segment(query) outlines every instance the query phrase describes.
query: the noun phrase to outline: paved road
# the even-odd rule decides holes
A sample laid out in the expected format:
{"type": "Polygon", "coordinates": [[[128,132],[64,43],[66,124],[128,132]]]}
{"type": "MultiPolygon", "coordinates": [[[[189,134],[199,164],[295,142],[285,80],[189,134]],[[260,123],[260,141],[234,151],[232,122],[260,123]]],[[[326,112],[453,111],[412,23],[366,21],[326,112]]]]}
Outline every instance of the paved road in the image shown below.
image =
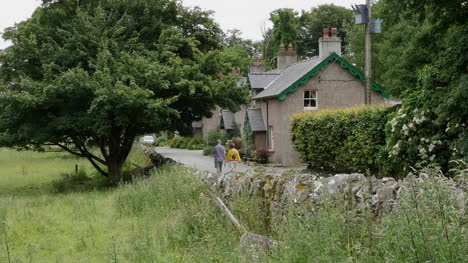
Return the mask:
{"type": "MultiPolygon", "coordinates": [[[[195,168],[199,170],[207,171],[215,173],[216,169],[214,167],[214,162],[212,158],[202,154],[202,150],[195,150],[177,149],[166,147],[156,147],[155,149],[157,153],[159,153],[166,157],[170,158],[176,161],[184,164],[190,167],[195,168]]],[[[248,166],[241,163],[239,163],[235,171],[244,172],[253,168],[248,166]]],[[[227,167],[223,167],[223,171],[227,171],[227,167]]]]}

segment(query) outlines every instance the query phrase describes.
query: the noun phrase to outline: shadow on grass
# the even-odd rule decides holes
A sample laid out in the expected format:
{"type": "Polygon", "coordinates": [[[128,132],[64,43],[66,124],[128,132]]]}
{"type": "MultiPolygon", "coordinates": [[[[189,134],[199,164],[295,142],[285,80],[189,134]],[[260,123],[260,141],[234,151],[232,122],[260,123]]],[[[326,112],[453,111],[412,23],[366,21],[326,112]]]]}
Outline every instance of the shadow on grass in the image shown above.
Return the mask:
{"type": "Polygon", "coordinates": [[[62,174],[62,178],[51,183],[52,188],[51,191],[52,193],[63,194],[81,192],[102,191],[106,191],[112,189],[115,185],[110,184],[108,180],[104,176],[98,175],[93,175],[89,176],[83,171],[79,171],[76,173],[72,173],[62,174]]]}

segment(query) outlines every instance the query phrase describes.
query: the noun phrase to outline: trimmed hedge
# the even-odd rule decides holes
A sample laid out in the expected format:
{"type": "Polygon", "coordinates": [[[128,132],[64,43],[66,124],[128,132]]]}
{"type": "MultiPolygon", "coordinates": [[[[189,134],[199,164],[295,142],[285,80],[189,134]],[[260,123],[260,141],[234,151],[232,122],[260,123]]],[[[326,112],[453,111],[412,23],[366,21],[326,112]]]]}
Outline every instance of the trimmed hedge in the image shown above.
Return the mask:
{"type": "Polygon", "coordinates": [[[379,155],[381,150],[385,144],[385,126],[387,122],[387,116],[392,110],[391,108],[377,107],[367,107],[361,106],[358,107],[334,110],[329,110],[311,111],[298,114],[293,117],[291,128],[292,141],[296,149],[300,154],[302,161],[308,163],[311,168],[337,172],[359,172],[363,173],[369,170],[373,172],[379,171],[379,155]]]}

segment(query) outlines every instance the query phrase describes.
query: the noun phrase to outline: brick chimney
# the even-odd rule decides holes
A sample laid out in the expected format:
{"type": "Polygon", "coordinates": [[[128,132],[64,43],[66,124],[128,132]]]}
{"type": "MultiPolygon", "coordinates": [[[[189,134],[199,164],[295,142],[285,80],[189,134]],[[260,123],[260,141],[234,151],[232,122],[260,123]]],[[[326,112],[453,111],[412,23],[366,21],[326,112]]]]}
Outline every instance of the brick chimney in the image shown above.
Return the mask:
{"type": "Polygon", "coordinates": [[[337,55],[341,55],[341,38],[337,37],[337,29],[332,27],[331,32],[331,37],[329,37],[329,28],[324,28],[323,31],[323,37],[319,38],[319,56],[321,57],[325,57],[329,56],[333,52],[337,54],[337,55]]]}
{"type": "Polygon", "coordinates": [[[254,59],[252,63],[250,65],[250,73],[261,73],[265,71],[263,62],[263,58],[259,57],[259,58],[254,59]]]}
{"type": "Polygon", "coordinates": [[[283,44],[280,45],[280,49],[278,53],[277,60],[277,65],[278,69],[281,69],[291,64],[293,64],[297,62],[297,53],[294,49],[292,44],[291,42],[288,46],[287,51],[285,45],[283,44]]]}

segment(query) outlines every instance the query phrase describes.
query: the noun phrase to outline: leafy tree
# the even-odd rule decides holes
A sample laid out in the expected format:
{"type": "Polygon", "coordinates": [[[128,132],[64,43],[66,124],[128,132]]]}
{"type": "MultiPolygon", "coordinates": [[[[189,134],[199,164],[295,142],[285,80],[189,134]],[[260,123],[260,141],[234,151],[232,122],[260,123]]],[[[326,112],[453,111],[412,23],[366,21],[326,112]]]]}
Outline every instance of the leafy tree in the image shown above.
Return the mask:
{"type": "Polygon", "coordinates": [[[346,8],[330,4],[328,5],[321,5],[308,11],[303,11],[300,17],[300,23],[301,27],[300,32],[300,36],[297,47],[298,54],[302,57],[307,58],[318,55],[318,41],[322,34],[323,28],[332,28],[334,27],[338,29],[338,35],[343,41],[342,45],[344,51],[347,45],[346,39],[347,31],[354,19],[354,16],[351,10],[346,8]]]}
{"type": "Polygon", "coordinates": [[[318,40],[322,35],[322,29],[326,27],[330,28],[334,27],[338,28],[338,36],[344,39],[343,45],[347,46],[346,37],[349,26],[352,22],[354,17],[351,10],[331,4],[332,5],[321,5],[308,11],[304,11],[300,14],[292,9],[277,9],[270,13],[270,19],[273,23],[273,29],[264,31],[263,48],[263,53],[268,68],[274,68],[275,59],[281,43],[287,45],[291,42],[298,53],[298,56],[305,59],[318,55],[318,40]]]}
{"type": "Polygon", "coordinates": [[[468,40],[468,25],[466,21],[468,7],[464,1],[451,0],[446,2],[427,0],[417,1],[383,0],[378,3],[378,11],[384,20],[383,34],[374,40],[376,49],[374,55],[378,59],[377,70],[382,73],[379,79],[390,92],[404,99],[403,107],[389,125],[387,137],[388,171],[401,172],[411,166],[435,163],[445,170],[450,169],[450,160],[461,159],[468,160],[468,138],[467,134],[468,118],[468,109],[463,102],[467,100],[468,88],[468,48],[466,44],[468,40]]]}
{"type": "Polygon", "coordinates": [[[258,46],[254,44],[251,40],[245,39],[241,37],[242,32],[236,28],[232,30],[228,30],[224,37],[224,41],[226,46],[222,53],[223,60],[228,66],[237,68],[238,67],[240,68],[242,73],[245,74],[249,72],[249,66],[251,62],[251,58],[258,55],[259,51],[258,46]]]}
{"type": "Polygon", "coordinates": [[[83,0],[63,0],[59,1],[43,1],[43,5],[35,11],[31,18],[6,31],[3,37],[15,43],[0,53],[0,80],[5,86],[0,94],[0,145],[12,147],[31,147],[43,145],[55,145],[73,154],[87,158],[98,171],[115,184],[120,181],[123,164],[129,153],[135,138],[141,134],[166,130],[177,130],[183,134],[191,132],[191,122],[204,116],[209,117],[215,104],[235,110],[245,99],[247,91],[233,89],[237,76],[219,77],[225,67],[218,50],[222,45],[221,31],[210,17],[210,12],[182,7],[176,0],[103,0],[99,1],[83,0]],[[99,154],[92,150],[97,147],[99,154]]]}

